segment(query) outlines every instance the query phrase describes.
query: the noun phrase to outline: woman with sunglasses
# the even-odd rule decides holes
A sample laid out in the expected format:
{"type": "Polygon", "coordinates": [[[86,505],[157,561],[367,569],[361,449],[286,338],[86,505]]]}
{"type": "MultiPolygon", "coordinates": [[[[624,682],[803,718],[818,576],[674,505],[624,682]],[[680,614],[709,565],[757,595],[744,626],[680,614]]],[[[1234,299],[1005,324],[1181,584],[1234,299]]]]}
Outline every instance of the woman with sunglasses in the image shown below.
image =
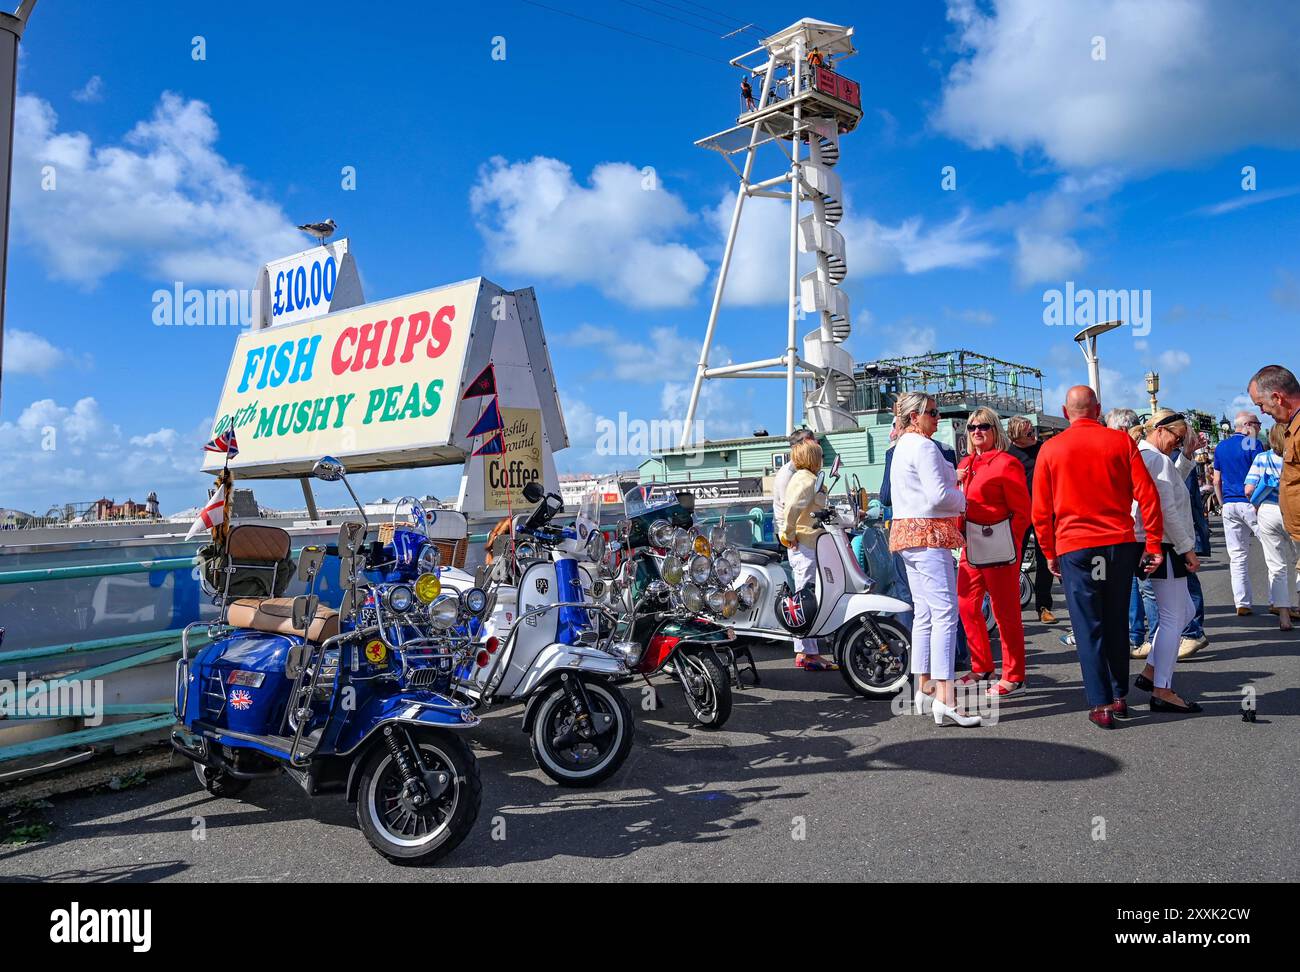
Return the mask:
{"type": "Polygon", "coordinates": [[[965,509],[965,497],[957,485],[955,471],[932,438],[937,430],[940,416],[935,400],[922,392],[904,392],[896,401],[895,414],[902,431],[894,448],[890,477],[893,519],[890,531],[890,551],[901,554],[914,606],[911,667],[916,678],[915,695],[917,713],[932,712],[937,725],[980,726],[980,716],[964,714],[956,705],[954,670],[958,617],[953,551],[964,544],[959,521],[965,509]]]}
{"type": "Polygon", "coordinates": [[[1001,641],[1002,677],[986,689],[987,696],[1006,697],[1022,691],[1025,679],[1025,644],[1019,592],[1020,565],[1024,539],[1031,523],[1031,503],[1023,464],[1007,450],[1009,443],[996,411],[983,406],[972,412],[966,423],[970,452],[960,463],[956,477],[967,498],[963,527],[968,543],[962,556],[958,574],[959,613],[971,649],[971,671],[958,680],[959,685],[972,686],[992,680],[995,670],[988,630],[982,612],[984,594],[989,594],[1001,641]],[[971,530],[981,530],[991,537],[1010,538],[1011,554],[1005,562],[980,563],[970,544],[971,530]]]}
{"type": "MultiPolygon", "coordinates": [[[[1138,444],[1139,453],[1157,488],[1163,522],[1163,560],[1149,576],[1156,595],[1159,623],[1145,668],[1135,679],[1135,687],[1151,693],[1150,707],[1153,712],[1196,713],[1202,711],[1198,703],[1185,701],[1172,690],[1172,674],[1178,655],[1180,637],[1194,611],[1188,588],[1188,574],[1200,568],[1194,549],[1196,541],[1189,494],[1184,481],[1194,461],[1191,457],[1197,444],[1183,415],[1167,409],[1159,409],[1142,427],[1144,436],[1138,444]]],[[[1135,502],[1133,509],[1136,538],[1145,543],[1146,534],[1140,509],[1135,502]]]]}

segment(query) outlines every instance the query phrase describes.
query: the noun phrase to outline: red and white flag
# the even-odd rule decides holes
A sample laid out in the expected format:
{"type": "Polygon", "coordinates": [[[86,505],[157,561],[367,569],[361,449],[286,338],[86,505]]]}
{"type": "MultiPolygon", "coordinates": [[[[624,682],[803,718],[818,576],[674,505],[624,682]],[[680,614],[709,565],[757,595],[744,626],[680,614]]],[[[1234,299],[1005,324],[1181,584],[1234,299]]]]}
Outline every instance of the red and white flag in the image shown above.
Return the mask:
{"type": "Polygon", "coordinates": [[[225,492],[224,485],[217,488],[210,500],[202,509],[186,535],[186,540],[192,539],[204,530],[211,530],[224,521],[225,492]]]}

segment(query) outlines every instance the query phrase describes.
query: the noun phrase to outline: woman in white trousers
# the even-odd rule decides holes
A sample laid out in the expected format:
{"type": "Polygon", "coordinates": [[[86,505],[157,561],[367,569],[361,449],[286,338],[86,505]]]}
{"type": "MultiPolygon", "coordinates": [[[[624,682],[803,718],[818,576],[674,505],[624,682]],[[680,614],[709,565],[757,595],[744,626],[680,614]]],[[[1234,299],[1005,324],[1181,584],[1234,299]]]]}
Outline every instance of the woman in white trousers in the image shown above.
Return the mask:
{"type": "Polygon", "coordinates": [[[1258,535],[1269,574],[1270,596],[1270,611],[1278,615],[1280,631],[1292,631],[1292,613],[1296,611],[1296,548],[1284,525],[1279,503],[1279,493],[1283,462],[1281,457],[1285,447],[1285,427],[1280,423],[1273,425],[1268,437],[1270,448],[1256,456],[1245,480],[1245,493],[1257,510],[1258,535]]]}
{"type": "MultiPolygon", "coordinates": [[[[1156,595],[1159,624],[1145,668],[1135,679],[1135,687],[1151,694],[1150,707],[1153,712],[1195,713],[1202,711],[1198,703],[1185,701],[1171,687],[1181,634],[1194,612],[1187,584],[1188,572],[1200,568],[1195,551],[1195,530],[1185,478],[1193,465],[1192,453],[1198,444],[1183,415],[1161,408],[1143,426],[1144,438],[1138,444],[1139,452],[1158,490],[1164,527],[1162,541],[1164,557],[1160,566],[1149,575],[1156,595]],[[1177,462],[1170,457],[1177,452],[1177,462]]],[[[1144,542],[1147,534],[1136,501],[1133,507],[1136,540],[1144,542]]]]}
{"type": "Polygon", "coordinates": [[[958,487],[956,468],[948,461],[932,438],[938,426],[939,414],[935,401],[919,391],[900,394],[894,409],[902,433],[894,446],[890,477],[893,518],[890,530],[890,550],[899,554],[904,563],[914,608],[910,667],[916,678],[915,695],[917,712],[932,711],[937,725],[979,726],[979,715],[968,715],[956,706],[954,669],[958,616],[956,569],[953,551],[964,545],[959,520],[965,509],[965,496],[958,487]]]}
{"type": "MultiPolygon", "coordinates": [[[[791,464],[795,470],[789,481],[783,500],[779,523],[775,524],[781,542],[787,549],[797,591],[815,581],[817,537],[824,532],[811,516],[814,511],[826,507],[826,492],[817,488],[817,475],[823,466],[823,452],[815,438],[810,437],[796,442],[791,447],[791,464]]],[[[816,638],[797,638],[795,642],[795,666],[806,671],[835,671],[839,668],[831,658],[822,658],[816,638]]]]}

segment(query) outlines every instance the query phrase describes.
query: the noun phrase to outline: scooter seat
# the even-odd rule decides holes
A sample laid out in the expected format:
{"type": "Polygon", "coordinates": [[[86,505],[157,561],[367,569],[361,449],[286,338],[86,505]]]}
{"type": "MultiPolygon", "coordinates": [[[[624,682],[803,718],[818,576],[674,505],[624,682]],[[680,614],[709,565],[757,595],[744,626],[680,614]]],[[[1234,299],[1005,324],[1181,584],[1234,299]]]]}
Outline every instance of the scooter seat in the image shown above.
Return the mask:
{"type": "Polygon", "coordinates": [[[742,564],[765,566],[781,563],[782,554],[776,551],[753,548],[736,548],[742,564]]]}
{"type": "MultiPolygon", "coordinates": [[[[228,603],[226,616],[227,622],[234,626],[272,633],[302,636],[303,632],[293,626],[293,598],[240,598],[228,603]]],[[[339,611],[321,605],[317,608],[315,616],[308,628],[305,639],[312,642],[321,642],[339,633],[339,611]]]]}

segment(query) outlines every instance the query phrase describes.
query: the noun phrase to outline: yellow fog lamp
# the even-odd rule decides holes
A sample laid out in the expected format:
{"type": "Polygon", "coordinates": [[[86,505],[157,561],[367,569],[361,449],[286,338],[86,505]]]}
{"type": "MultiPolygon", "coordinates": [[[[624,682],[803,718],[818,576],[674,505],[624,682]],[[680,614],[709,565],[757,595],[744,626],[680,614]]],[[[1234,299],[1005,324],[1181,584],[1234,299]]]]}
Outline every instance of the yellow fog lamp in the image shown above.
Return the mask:
{"type": "Polygon", "coordinates": [[[429,605],[441,594],[441,585],[439,577],[432,573],[424,573],[419,576],[414,585],[414,590],[417,598],[422,604],[429,605]]]}

